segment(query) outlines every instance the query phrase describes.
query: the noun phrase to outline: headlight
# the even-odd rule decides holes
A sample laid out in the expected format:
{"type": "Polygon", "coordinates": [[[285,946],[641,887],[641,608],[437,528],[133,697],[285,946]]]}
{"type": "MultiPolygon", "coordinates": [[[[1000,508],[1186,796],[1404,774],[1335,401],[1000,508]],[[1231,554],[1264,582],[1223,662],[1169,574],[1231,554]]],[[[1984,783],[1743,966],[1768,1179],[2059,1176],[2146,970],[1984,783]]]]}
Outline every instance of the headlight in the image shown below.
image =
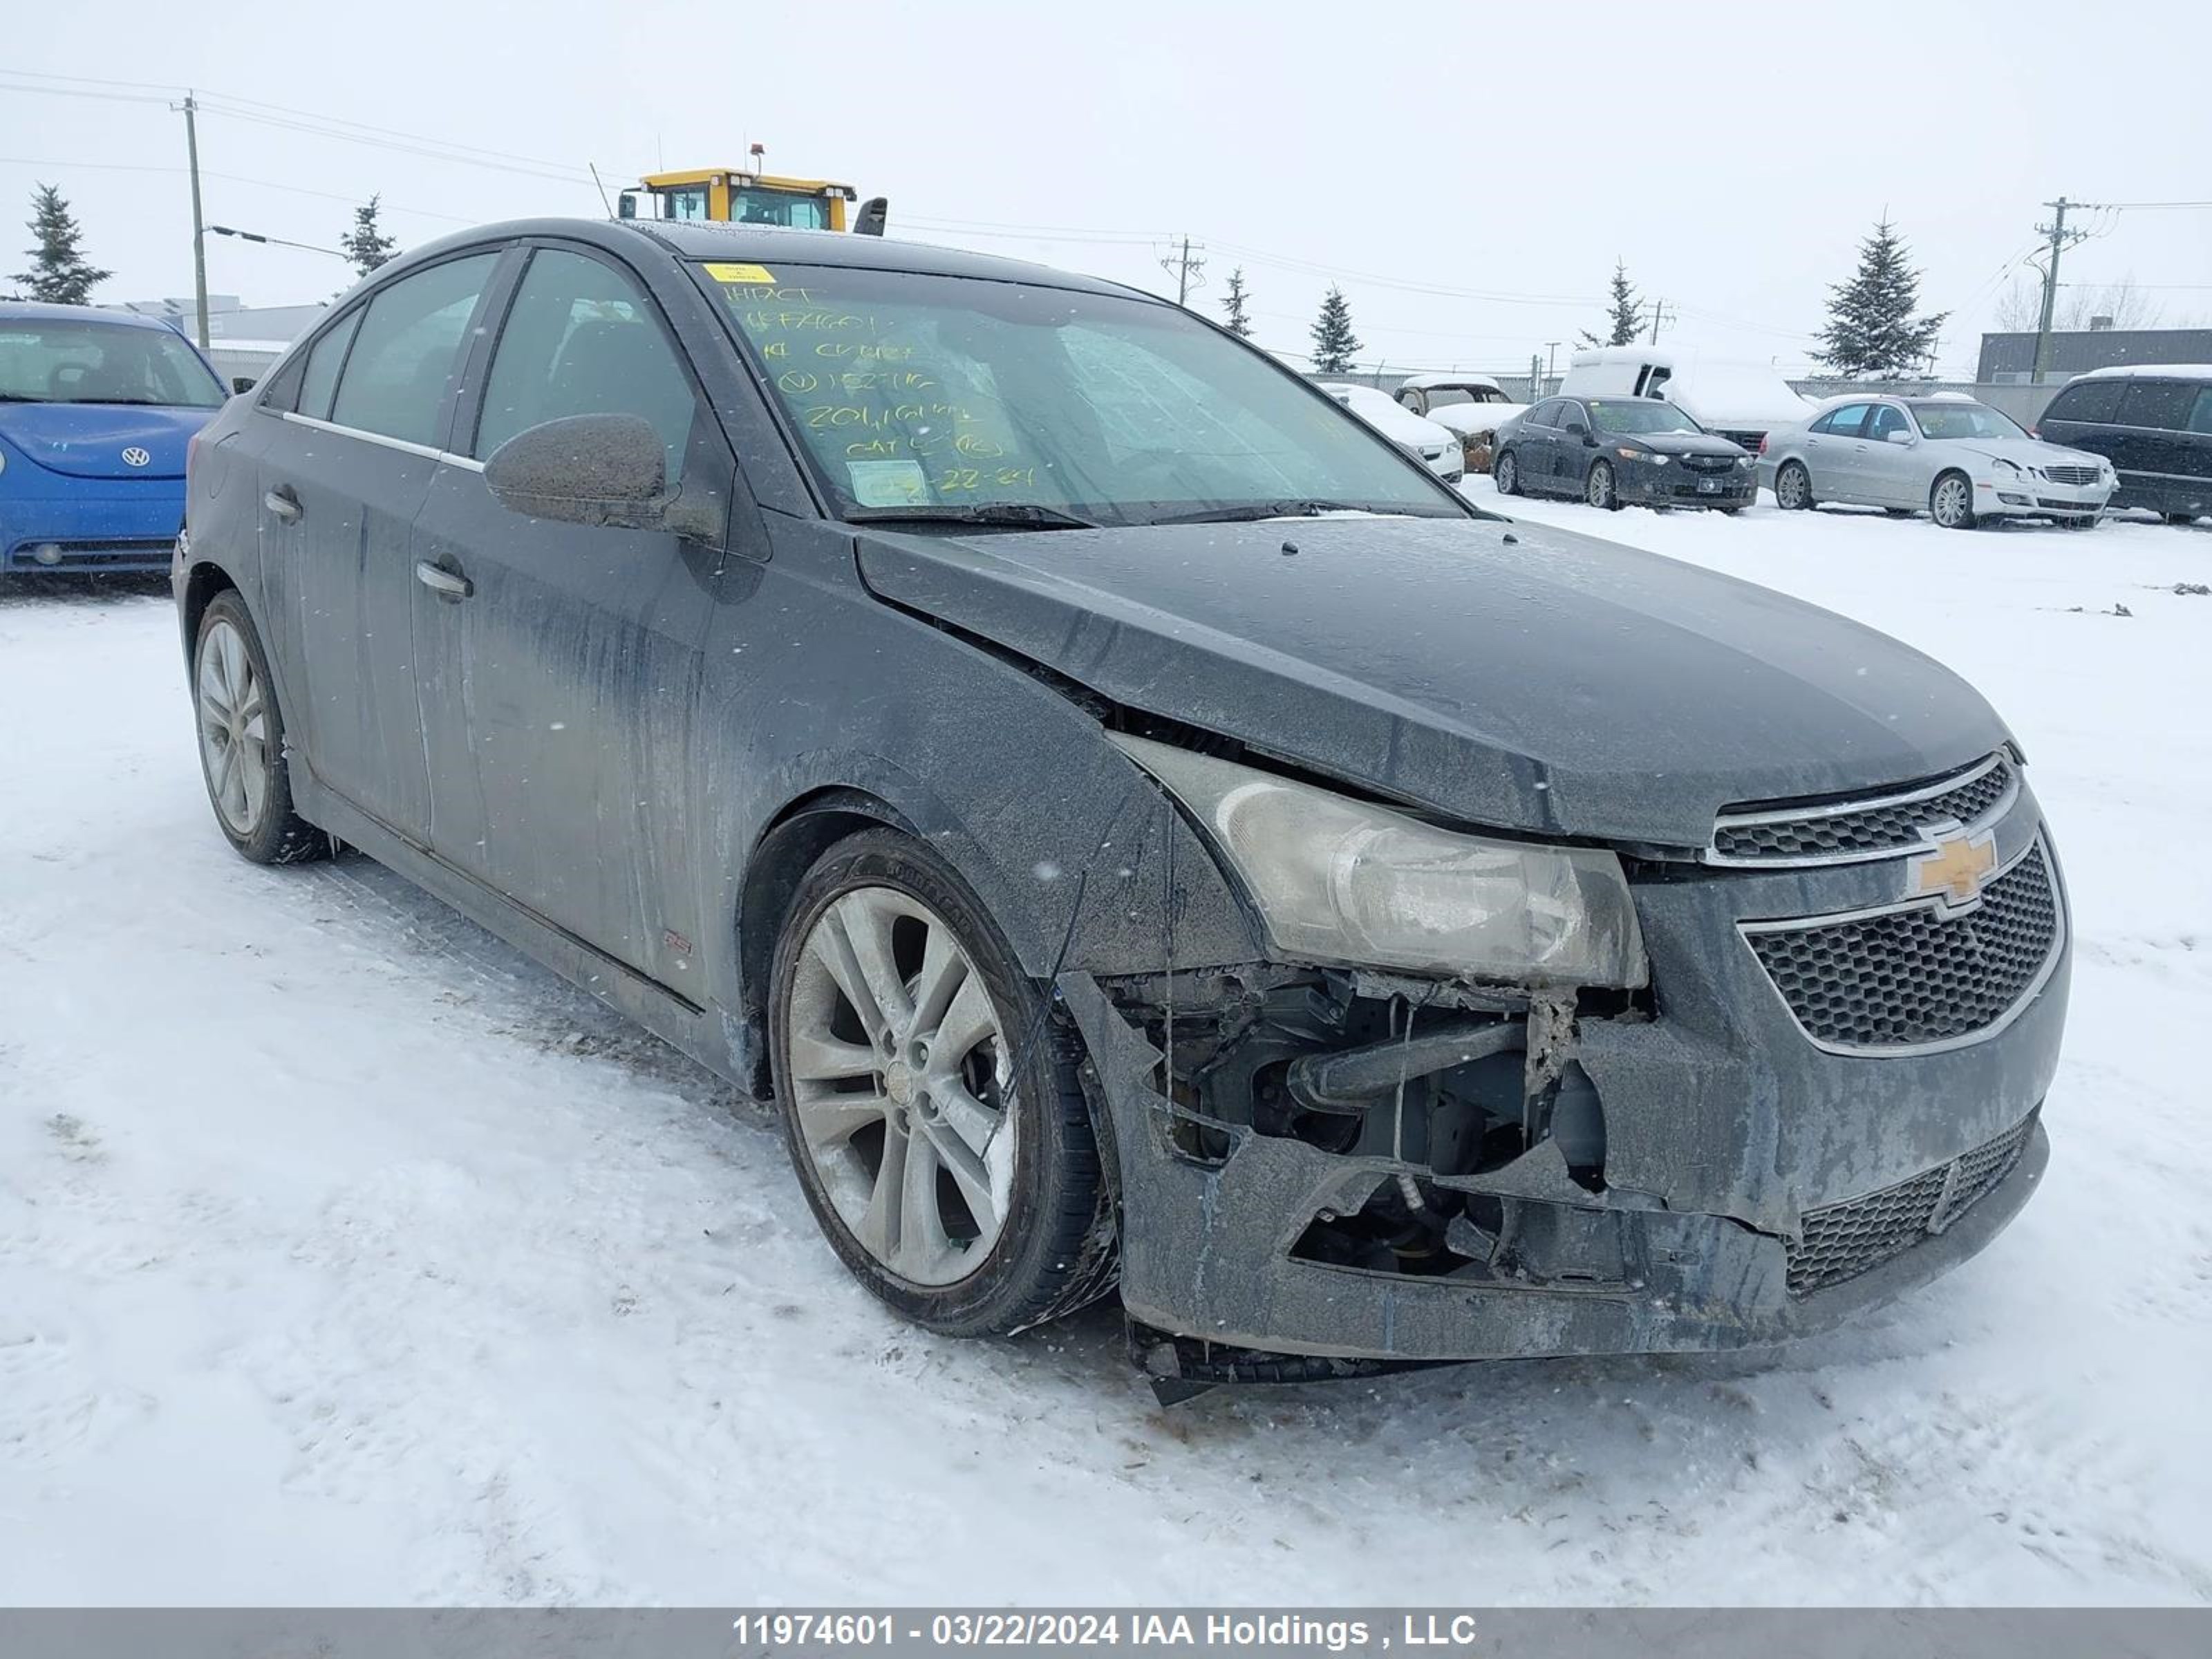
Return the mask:
{"type": "Polygon", "coordinates": [[[2006,467],[2018,476],[2024,471],[2018,463],[2001,456],[1994,456],[1990,458],[1996,465],[2006,467]]]}
{"type": "Polygon", "coordinates": [[[1750,468],[1756,465],[1756,457],[1747,453],[1736,458],[1735,464],[1738,468],[1750,468]]]}
{"type": "Polygon", "coordinates": [[[1200,823],[1250,891],[1275,947],[1290,957],[1553,986],[1638,987],[1649,979],[1648,961],[1620,861],[1609,851],[1529,845],[1458,834],[1310,786],[1146,739],[1118,735],[1112,739],[1172,793],[1200,823]]]}
{"type": "Polygon", "coordinates": [[[1669,459],[1668,456],[1632,447],[1623,446],[1617,448],[1616,454],[1625,459],[1645,461],[1656,465],[1667,465],[1669,459]]]}

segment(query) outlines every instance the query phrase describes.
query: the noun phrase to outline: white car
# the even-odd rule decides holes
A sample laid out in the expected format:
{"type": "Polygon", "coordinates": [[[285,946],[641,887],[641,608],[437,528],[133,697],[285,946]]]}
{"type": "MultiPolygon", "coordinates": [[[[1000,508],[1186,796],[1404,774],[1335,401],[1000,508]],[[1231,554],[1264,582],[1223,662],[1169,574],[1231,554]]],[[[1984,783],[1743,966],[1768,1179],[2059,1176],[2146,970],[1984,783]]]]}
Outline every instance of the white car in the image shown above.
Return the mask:
{"type": "Polygon", "coordinates": [[[1814,404],[1793,391],[1771,366],[1727,359],[1686,346],[1628,345],[1575,351],[1559,389],[1561,396],[1663,398],[1691,416],[1707,431],[1755,453],[1768,432],[1806,422],[1814,413],[1814,404]]]}
{"type": "Polygon", "coordinates": [[[1437,422],[1413,414],[1376,388],[1346,383],[1321,382],[1317,387],[1357,415],[1445,481],[1455,483],[1462,479],[1465,471],[1463,447],[1458,434],[1437,422]]]}
{"type": "Polygon", "coordinates": [[[1528,413],[1528,404],[1515,403],[1489,374],[1414,374],[1398,383],[1398,404],[1457,433],[1469,472],[1489,472],[1491,453],[1498,446],[1498,429],[1516,416],[1528,413]]]}

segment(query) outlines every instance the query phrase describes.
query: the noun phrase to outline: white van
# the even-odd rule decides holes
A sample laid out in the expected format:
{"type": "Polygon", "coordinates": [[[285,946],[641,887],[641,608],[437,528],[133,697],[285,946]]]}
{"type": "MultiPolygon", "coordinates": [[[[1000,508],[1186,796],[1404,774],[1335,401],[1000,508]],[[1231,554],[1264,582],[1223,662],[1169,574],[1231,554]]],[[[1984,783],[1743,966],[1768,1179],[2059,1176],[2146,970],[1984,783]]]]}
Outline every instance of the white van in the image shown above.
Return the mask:
{"type": "Polygon", "coordinates": [[[1564,396],[1648,397],[1669,400],[1708,430],[1756,453],[1768,431],[1806,420],[1815,405],[1792,391],[1771,367],[1718,358],[1692,348],[1628,345],[1577,351],[1559,391],[1564,396]]]}

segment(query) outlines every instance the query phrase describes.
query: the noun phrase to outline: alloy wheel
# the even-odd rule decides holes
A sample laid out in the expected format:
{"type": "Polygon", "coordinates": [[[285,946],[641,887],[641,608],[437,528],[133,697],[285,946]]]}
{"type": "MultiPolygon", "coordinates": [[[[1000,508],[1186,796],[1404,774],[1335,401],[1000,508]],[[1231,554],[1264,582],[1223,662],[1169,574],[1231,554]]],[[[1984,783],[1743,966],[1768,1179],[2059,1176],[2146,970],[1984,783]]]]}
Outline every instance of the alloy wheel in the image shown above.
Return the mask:
{"type": "Polygon", "coordinates": [[[196,684],[203,759],[213,804],[234,835],[250,837],[260,823],[268,792],[268,713],[264,691],[241,633],[230,621],[219,619],[209,625],[202,641],[196,684]]]}
{"type": "Polygon", "coordinates": [[[1808,480],[1802,469],[1793,464],[1784,467],[1776,478],[1775,489],[1778,505],[1787,510],[1797,510],[1806,504],[1808,494],[1808,480]]]}
{"type": "Polygon", "coordinates": [[[1961,528],[1972,520],[1970,489],[1966,480],[1952,474],[1938,481],[1931,505],[1931,515],[1940,526],[1947,528],[1961,528]]]}
{"type": "Polygon", "coordinates": [[[1586,500],[1591,507],[1607,509],[1612,506],[1614,494],[1614,482],[1612,470],[1607,463],[1600,461],[1592,467],[1586,484],[1586,500]]]}
{"type": "Polygon", "coordinates": [[[1511,452],[1498,456],[1495,465],[1493,482],[1498,493],[1506,495],[1516,494],[1517,478],[1517,464],[1511,452]]]}
{"type": "Polygon", "coordinates": [[[869,1256],[910,1285],[936,1287],[957,1283],[978,1269],[1006,1225],[1017,1146],[1011,1053],[1000,1018],[967,951],[939,915],[909,894],[889,886],[863,886],[843,892],[817,917],[800,947],[788,1001],[785,1060],[799,1139],[839,1221],[869,1256]]]}

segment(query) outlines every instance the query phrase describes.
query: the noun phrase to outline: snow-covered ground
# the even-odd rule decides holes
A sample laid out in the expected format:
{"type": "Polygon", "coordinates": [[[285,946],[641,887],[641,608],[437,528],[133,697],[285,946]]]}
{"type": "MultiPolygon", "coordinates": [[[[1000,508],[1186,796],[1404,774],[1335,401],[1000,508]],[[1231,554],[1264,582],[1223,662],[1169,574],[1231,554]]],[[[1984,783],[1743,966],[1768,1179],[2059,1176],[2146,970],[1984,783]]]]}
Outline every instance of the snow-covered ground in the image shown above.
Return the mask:
{"type": "Polygon", "coordinates": [[[229,854],[201,796],[171,611],[155,597],[0,594],[0,1601],[178,1603],[1158,1600],[1200,1601],[2183,1602],[2212,1600],[2212,1167],[2204,1048],[2212,1003],[2212,599],[2170,591],[2212,579],[2212,534],[2145,524],[1958,535],[1875,516],[1669,516],[1516,503],[1516,511],[1750,576],[1861,617],[1948,659],[1990,693],[2025,741],[2073,882],[2079,945],[2069,1048],[2046,1115],[2056,1152],[2044,1190],[1984,1256],[1905,1304],[1787,1352],[1724,1358],[1498,1364],[1292,1393],[1219,1394],[1164,1412],[1126,1366],[1110,1316],[1000,1345],[940,1343],[895,1323],[845,1279],[816,1236],[767,1115],[365,860],[267,872],[229,854]]]}

